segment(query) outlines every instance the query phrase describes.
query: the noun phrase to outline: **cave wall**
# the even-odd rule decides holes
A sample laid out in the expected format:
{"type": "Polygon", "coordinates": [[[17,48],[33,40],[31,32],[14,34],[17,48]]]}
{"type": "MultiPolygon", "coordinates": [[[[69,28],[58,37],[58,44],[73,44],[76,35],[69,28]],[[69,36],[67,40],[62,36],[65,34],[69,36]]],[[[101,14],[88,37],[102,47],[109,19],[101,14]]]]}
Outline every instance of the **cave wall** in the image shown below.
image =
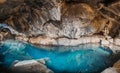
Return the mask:
{"type": "MultiPolygon", "coordinates": [[[[102,35],[109,35],[113,37],[119,36],[120,34],[120,1],[118,0],[113,0],[107,1],[109,0],[1,0],[0,3],[0,21],[1,23],[5,23],[19,33],[21,33],[27,36],[36,36],[43,35],[48,36],[54,38],[62,37],[73,38],[79,38],[82,36],[86,36],[102,33],[102,35]],[[107,32],[107,34],[105,30],[109,31],[107,32]]],[[[1,32],[3,32],[2,29],[1,32]]]]}

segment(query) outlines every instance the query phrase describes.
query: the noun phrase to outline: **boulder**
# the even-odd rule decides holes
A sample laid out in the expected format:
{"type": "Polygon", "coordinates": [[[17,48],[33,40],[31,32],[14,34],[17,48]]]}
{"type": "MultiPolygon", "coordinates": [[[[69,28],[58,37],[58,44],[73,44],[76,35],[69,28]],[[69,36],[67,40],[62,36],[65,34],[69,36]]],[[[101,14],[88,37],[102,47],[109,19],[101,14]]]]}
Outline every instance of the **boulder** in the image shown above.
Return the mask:
{"type": "Polygon", "coordinates": [[[52,73],[54,72],[49,69],[42,63],[41,63],[40,59],[39,61],[33,60],[23,60],[25,61],[20,61],[16,62],[12,65],[10,69],[11,71],[11,73],[52,73]]]}
{"type": "Polygon", "coordinates": [[[102,72],[100,73],[120,73],[120,69],[116,68],[113,68],[111,67],[106,69],[102,72]]]}
{"type": "MultiPolygon", "coordinates": [[[[0,24],[0,31],[0,32],[4,32],[6,31],[2,30],[1,29],[8,29],[11,34],[9,34],[12,39],[18,39],[31,42],[32,43],[37,43],[45,45],[56,44],[60,44],[65,43],[66,45],[75,44],[70,41],[77,43],[76,44],[82,43],[93,42],[99,41],[99,39],[92,37],[94,38],[86,38],[88,36],[93,36],[97,34],[99,34],[96,36],[102,35],[111,36],[112,38],[117,37],[120,33],[119,29],[120,29],[119,21],[120,17],[120,1],[118,0],[113,1],[103,0],[78,0],[6,0],[1,0],[0,9],[0,21],[5,24],[0,24]],[[46,38],[41,38],[41,36],[48,37],[46,38]],[[80,41],[78,41],[74,40],[76,39],[80,41]],[[84,37],[85,35],[85,38],[82,38],[84,37]]],[[[101,43],[104,44],[109,44],[109,42],[107,40],[103,39],[101,43]]],[[[118,43],[119,45],[119,40],[115,40],[116,45],[118,43]]],[[[10,37],[5,37],[7,38],[4,37],[9,35],[4,35],[6,36],[2,37],[6,39],[10,37]]],[[[110,40],[111,42],[113,41],[111,40],[110,40]]]]}

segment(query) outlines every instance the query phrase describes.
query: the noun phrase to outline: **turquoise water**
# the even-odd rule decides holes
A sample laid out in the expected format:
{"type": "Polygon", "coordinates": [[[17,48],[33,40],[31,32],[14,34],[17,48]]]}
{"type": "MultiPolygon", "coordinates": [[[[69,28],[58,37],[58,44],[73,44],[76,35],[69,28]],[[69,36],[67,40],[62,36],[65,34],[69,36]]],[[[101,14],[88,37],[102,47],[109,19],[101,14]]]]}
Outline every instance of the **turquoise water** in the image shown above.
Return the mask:
{"type": "Polygon", "coordinates": [[[52,70],[56,73],[63,73],[61,72],[68,73],[92,73],[96,72],[98,73],[102,70],[109,66],[111,62],[110,61],[110,57],[112,53],[112,51],[104,48],[99,45],[95,44],[88,44],[71,47],[59,46],[46,46],[36,47],[30,44],[24,42],[12,40],[6,40],[8,41],[4,41],[0,47],[0,54],[2,57],[0,59],[0,63],[6,66],[10,66],[15,60],[21,60],[19,61],[25,60],[38,59],[47,58],[45,62],[46,62],[46,66],[52,70]]]}

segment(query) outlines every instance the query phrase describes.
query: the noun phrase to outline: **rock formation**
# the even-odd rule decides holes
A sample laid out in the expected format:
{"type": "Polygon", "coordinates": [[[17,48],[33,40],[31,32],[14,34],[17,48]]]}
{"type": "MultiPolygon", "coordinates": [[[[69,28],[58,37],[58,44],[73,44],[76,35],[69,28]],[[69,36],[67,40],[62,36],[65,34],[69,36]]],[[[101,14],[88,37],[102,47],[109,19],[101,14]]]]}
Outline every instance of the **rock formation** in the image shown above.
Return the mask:
{"type": "Polygon", "coordinates": [[[11,73],[53,73],[53,71],[52,71],[45,66],[45,65],[38,61],[34,60],[27,60],[23,61],[19,61],[12,65],[10,68],[11,73]]]}
{"type": "MultiPolygon", "coordinates": [[[[0,20],[1,24],[0,25],[0,35],[1,33],[0,39],[2,39],[1,36],[4,37],[3,39],[15,38],[24,40],[25,41],[31,41],[31,38],[41,37],[45,37],[56,40],[56,39],[61,38],[74,39],[78,39],[85,36],[101,35],[104,36],[110,36],[113,37],[111,38],[120,37],[120,1],[118,0],[73,0],[1,0],[0,5],[0,20]]],[[[40,40],[37,44],[39,44],[40,40]]]]}

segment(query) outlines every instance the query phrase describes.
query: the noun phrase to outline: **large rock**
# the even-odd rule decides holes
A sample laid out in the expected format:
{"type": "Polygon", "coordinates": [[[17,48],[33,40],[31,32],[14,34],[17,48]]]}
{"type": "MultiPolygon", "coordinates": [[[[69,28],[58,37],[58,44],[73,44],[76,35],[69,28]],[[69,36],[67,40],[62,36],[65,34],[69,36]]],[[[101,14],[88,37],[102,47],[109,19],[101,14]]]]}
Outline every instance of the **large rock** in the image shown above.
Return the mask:
{"type": "Polygon", "coordinates": [[[120,73],[120,69],[116,68],[108,68],[106,69],[102,72],[100,73],[120,73]]]}
{"type": "Polygon", "coordinates": [[[39,61],[33,60],[26,60],[24,61],[18,61],[18,62],[13,64],[10,69],[12,73],[53,73],[53,71],[52,71],[45,66],[44,64],[39,61]]]}
{"type": "MultiPolygon", "coordinates": [[[[63,37],[74,38],[78,38],[81,36],[85,35],[89,35],[94,34],[96,30],[92,24],[91,21],[94,19],[96,11],[88,4],[84,3],[77,3],[73,4],[64,2],[66,1],[58,0],[35,0],[37,1],[31,0],[32,1],[26,0],[12,0],[4,3],[0,4],[0,10],[1,8],[0,15],[1,15],[0,18],[2,20],[6,19],[5,20],[4,22],[8,24],[7,25],[12,27],[15,30],[20,33],[22,33],[26,35],[26,36],[30,36],[32,35],[36,36],[41,35],[45,35],[51,37],[63,37]]],[[[10,28],[9,28],[7,29],[12,29],[10,28]]],[[[17,32],[16,34],[18,34],[17,32]]]]}
{"type": "MultiPolygon", "coordinates": [[[[4,0],[2,1],[0,5],[0,22],[3,23],[7,23],[5,24],[0,24],[0,29],[10,29],[7,32],[11,32],[11,34],[10,35],[14,37],[12,38],[21,39],[27,41],[31,41],[33,43],[38,43],[50,44],[49,42],[56,44],[57,43],[70,42],[69,39],[76,39],[80,39],[81,37],[94,35],[96,34],[105,35],[109,35],[113,37],[115,37],[119,35],[120,33],[120,27],[119,23],[120,15],[119,16],[120,9],[119,11],[120,5],[120,1],[118,0],[113,1],[101,0],[56,0],[8,0],[4,2],[4,0]],[[36,37],[40,37],[38,36],[43,36],[48,38],[43,40],[44,39],[35,40],[36,37]],[[63,42],[64,38],[66,38],[69,40],[64,41],[63,42]],[[40,42],[38,41],[42,41],[42,43],[40,42]],[[60,39],[58,40],[55,39],[60,39]],[[48,43],[47,42],[48,39],[48,43]]],[[[5,32],[7,31],[1,30],[0,31],[1,32],[5,32]]],[[[81,40],[84,42],[87,42],[83,40],[81,40]]],[[[7,36],[9,35],[5,35],[4,37],[7,36]]],[[[95,41],[93,40],[92,40],[93,42],[95,41]]],[[[105,40],[104,43],[106,43],[105,40]]],[[[68,45],[70,44],[65,44],[68,45]]]]}
{"type": "Polygon", "coordinates": [[[104,37],[102,36],[91,36],[83,37],[76,39],[71,39],[62,37],[64,38],[52,38],[43,36],[39,36],[39,37],[30,38],[29,41],[29,42],[33,44],[37,44],[41,45],[39,44],[44,45],[60,45],[69,46],[73,46],[82,44],[91,43],[100,43],[103,38],[104,40],[104,37]]]}

